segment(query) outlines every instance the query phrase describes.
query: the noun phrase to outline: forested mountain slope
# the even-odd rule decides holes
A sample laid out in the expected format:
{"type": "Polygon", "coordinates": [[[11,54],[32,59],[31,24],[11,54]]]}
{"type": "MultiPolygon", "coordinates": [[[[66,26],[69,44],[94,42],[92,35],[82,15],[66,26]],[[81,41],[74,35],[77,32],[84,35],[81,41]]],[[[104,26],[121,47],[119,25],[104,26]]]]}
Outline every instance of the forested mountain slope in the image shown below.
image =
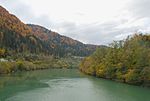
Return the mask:
{"type": "Polygon", "coordinates": [[[38,25],[28,24],[28,25],[31,29],[34,35],[38,37],[42,41],[47,43],[49,47],[51,47],[52,50],[50,51],[54,52],[55,55],[58,55],[63,56],[65,53],[78,56],[86,56],[94,52],[97,47],[102,47],[100,46],[92,45],[84,44],[78,41],[68,37],[60,35],[59,33],[55,32],[54,32],[43,27],[38,25]]]}
{"type": "Polygon", "coordinates": [[[38,25],[29,24],[25,24],[22,22],[15,16],[9,13],[6,9],[1,6],[0,7],[0,48],[11,52],[12,53],[30,53],[41,54],[57,56],[61,57],[64,56],[69,55],[82,56],[86,56],[90,54],[95,51],[97,47],[101,47],[100,46],[92,45],[87,45],[82,43],[78,41],[65,36],[63,36],[59,34],[56,32],[54,32],[43,27],[38,25]]]}

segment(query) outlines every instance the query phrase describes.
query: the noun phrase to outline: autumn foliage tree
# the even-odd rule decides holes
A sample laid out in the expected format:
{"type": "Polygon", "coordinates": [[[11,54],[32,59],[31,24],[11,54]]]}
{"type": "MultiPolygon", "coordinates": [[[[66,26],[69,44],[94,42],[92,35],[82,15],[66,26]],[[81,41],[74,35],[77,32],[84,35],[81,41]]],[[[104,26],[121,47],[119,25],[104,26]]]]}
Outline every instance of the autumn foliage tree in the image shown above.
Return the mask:
{"type": "Polygon", "coordinates": [[[0,49],[0,58],[5,56],[6,51],[4,50],[6,49],[0,49]]]}

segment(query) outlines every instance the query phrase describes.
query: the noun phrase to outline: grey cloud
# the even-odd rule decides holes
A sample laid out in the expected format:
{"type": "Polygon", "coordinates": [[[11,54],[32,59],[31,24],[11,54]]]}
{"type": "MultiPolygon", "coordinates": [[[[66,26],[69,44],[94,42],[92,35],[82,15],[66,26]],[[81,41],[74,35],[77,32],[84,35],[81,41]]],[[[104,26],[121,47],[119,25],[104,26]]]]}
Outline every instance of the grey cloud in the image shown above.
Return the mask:
{"type": "MultiPolygon", "coordinates": [[[[61,22],[54,21],[54,20],[49,18],[49,16],[45,15],[36,16],[33,12],[29,5],[24,4],[18,0],[15,2],[16,3],[9,1],[1,3],[13,13],[27,23],[32,23],[42,25],[50,29],[54,29],[59,32],[59,33],[81,41],[86,43],[95,44],[108,44],[114,40],[117,40],[124,39],[124,38],[132,33],[136,32],[140,30],[145,31],[143,30],[150,31],[150,0],[131,0],[127,6],[126,4],[126,8],[122,11],[118,17],[115,17],[114,20],[101,23],[102,22],[98,22],[89,24],[77,24],[74,22],[63,21],[61,22]],[[126,15],[122,12],[127,11],[128,11],[127,15],[126,15]],[[59,30],[60,28],[64,30],[63,31],[59,30]],[[134,25],[132,25],[132,24],[134,23],[138,23],[134,25]],[[142,22],[142,24],[140,23],[137,22],[142,22]],[[128,16],[130,17],[125,17],[128,16]],[[146,20],[141,20],[144,19],[146,20]],[[125,27],[120,27],[123,26],[125,27]],[[130,24],[130,28],[129,26],[130,24]]],[[[82,17],[82,13],[78,15],[81,15],[82,17]]]]}
{"type": "Polygon", "coordinates": [[[122,20],[118,21],[107,22],[102,24],[97,24],[85,25],[73,26],[76,24],[69,24],[67,25],[73,29],[71,30],[67,28],[65,28],[68,26],[64,26],[66,27],[64,28],[67,29],[65,33],[66,36],[68,32],[72,34],[68,34],[69,36],[82,41],[86,43],[99,44],[108,44],[114,40],[119,40],[123,39],[129,35],[133,33],[133,34],[139,30],[139,29],[143,29],[146,27],[144,26],[136,26],[124,28],[118,28],[118,26],[120,26],[125,23],[127,22],[122,23],[122,20]]]}
{"type": "Polygon", "coordinates": [[[131,1],[127,9],[129,10],[131,14],[135,17],[135,16],[140,17],[150,17],[150,9],[149,11],[150,7],[150,0],[131,0],[131,1]]]}
{"type": "Polygon", "coordinates": [[[73,23],[71,24],[65,24],[65,26],[61,25],[66,29],[66,33],[65,31],[64,34],[74,38],[82,41],[86,43],[100,44],[104,44],[109,43],[107,42],[111,40],[110,39],[109,37],[115,35],[113,34],[110,35],[111,32],[112,34],[114,30],[113,29],[112,31],[113,27],[118,26],[114,23],[109,24],[105,23],[103,24],[99,24],[95,23],[97,24],[85,25],[78,25],[77,27],[77,25],[73,23]]]}

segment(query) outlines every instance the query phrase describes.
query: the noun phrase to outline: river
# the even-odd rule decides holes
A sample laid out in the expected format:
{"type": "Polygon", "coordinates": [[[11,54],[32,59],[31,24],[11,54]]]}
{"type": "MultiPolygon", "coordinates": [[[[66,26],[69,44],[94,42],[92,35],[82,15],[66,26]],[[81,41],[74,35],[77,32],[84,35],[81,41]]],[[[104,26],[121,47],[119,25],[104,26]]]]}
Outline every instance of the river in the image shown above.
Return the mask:
{"type": "Polygon", "coordinates": [[[72,69],[68,70],[55,69],[53,70],[40,70],[36,71],[24,72],[16,73],[9,75],[0,76],[0,101],[150,101],[150,89],[125,84],[112,81],[106,80],[85,75],[81,73],[77,70],[72,69]]]}

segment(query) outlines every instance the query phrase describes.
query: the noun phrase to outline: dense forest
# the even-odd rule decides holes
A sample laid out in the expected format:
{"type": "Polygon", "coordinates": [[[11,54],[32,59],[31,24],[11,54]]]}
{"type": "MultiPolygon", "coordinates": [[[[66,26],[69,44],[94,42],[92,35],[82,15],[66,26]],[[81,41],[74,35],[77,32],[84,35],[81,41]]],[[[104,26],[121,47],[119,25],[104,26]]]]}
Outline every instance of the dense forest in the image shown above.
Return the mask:
{"type": "Polygon", "coordinates": [[[114,42],[110,44],[108,48],[100,48],[96,50],[93,54],[83,60],[80,66],[80,70],[90,75],[96,76],[101,78],[105,78],[122,82],[130,84],[146,86],[149,86],[150,88],[150,35],[148,34],[144,35],[140,34],[136,34],[133,36],[131,36],[126,39],[127,40],[119,41],[114,41],[114,42]]]}
{"type": "Polygon", "coordinates": [[[68,37],[61,35],[58,33],[47,29],[41,26],[32,24],[27,24],[28,27],[32,30],[32,34],[42,41],[43,42],[45,43],[49,50],[50,53],[51,51],[51,55],[58,56],[62,57],[66,55],[83,56],[88,56],[88,55],[93,53],[95,51],[97,47],[103,47],[105,46],[100,46],[94,45],[84,44],[78,41],[68,37]]]}

